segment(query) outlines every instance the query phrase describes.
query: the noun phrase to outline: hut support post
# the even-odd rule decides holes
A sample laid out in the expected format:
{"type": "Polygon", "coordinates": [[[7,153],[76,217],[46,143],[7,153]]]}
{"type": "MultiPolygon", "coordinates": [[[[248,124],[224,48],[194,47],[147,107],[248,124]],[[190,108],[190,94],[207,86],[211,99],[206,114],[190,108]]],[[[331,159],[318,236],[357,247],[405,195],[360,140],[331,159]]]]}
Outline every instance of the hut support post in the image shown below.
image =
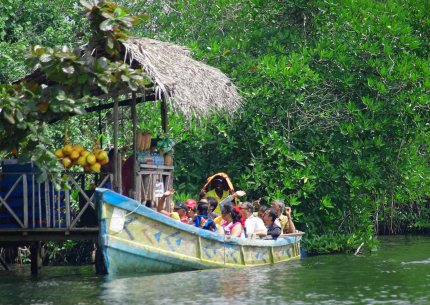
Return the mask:
{"type": "Polygon", "coordinates": [[[167,109],[167,105],[166,101],[164,97],[162,97],[161,104],[160,103],[161,120],[162,128],[164,133],[166,134],[168,131],[168,124],[167,109]]]}
{"type": "Polygon", "coordinates": [[[10,269],[6,262],[3,258],[0,252],[0,262],[2,266],[3,266],[6,271],[10,271],[10,269]]]}
{"type": "Polygon", "coordinates": [[[139,200],[137,192],[137,177],[138,173],[137,158],[137,125],[136,104],[136,93],[132,92],[131,114],[132,118],[133,138],[133,167],[132,184],[132,188],[130,196],[136,200],[139,200]]]}
{"type": "Polygon", "coordinates": [[[40,240],[35,242],[33,242],[30,248],[31,262],[31,274],[34,275],[38,275],[40,269],[42,265],[42,248],[40,240]]]}
{"type": "Polygon", "coordinates": [[[118,101],[118,97],[116,96],[115,95],[114,100],[113,116],[114,122],[114,176],[114,180],[113,182],[114,190],[119,193],[122,194],[121,186],[120,182],[121,172],[121,163],[118,146],[118,132],[119,116],[118,101]]]}

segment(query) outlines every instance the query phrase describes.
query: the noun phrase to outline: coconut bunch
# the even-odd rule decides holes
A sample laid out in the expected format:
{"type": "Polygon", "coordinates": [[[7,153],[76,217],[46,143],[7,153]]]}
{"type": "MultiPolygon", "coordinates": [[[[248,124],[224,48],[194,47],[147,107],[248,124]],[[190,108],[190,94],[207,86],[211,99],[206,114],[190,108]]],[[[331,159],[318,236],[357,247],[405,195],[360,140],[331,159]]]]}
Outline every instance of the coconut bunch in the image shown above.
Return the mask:
{"type": "Polygon", "coordinates": [[[86,150],[80,145],[75,145],[67,144],[62,148],[60,148],[55,151],[55,154],[62,164],[66,169],[70,168],[75,165],[81,166],[87,172],[94,172],[99,173],[101,169],[101,166],[107,164],[109,161],[108,153],[100,148],[95,148],[91,151],[86,150]]]}

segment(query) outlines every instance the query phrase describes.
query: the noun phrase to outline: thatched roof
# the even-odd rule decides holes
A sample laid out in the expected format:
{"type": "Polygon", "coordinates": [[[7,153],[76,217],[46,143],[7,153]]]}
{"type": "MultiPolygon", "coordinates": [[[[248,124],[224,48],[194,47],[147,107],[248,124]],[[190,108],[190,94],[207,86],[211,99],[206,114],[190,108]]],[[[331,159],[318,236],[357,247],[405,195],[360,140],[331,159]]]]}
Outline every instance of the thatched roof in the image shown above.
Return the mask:
{"type": "Polygon", "coordinates": [[[191,58],[191,53],[189,49],[180,46],[147,38],[129,38],[124,44],[126,51],[126,57],[130,59],[131,65],[135,61],[139,63],[149,76],[153,79],[157,96],[163,95],[175,111],[179,111],[188,117],[193,115],[204,116],[214,111],[220,111],[231,113],[240,107],[241,103],[241,98],[235,86],[228,77],[219,70],[191,58]]]}
{"type": "MultiPolygon", "coordinates": [[[[179,111],[189,118],[193,116],[206,116],[214,112],[223,112],[230,114],[239,108],[242,100],[235,86],[228,77],[219,70],[196,60],[192,59],[191,52],[188,48],[147,38],[129,38],[124,44],[124,61],[136,68],[141,68],[151,77],[155,87],[149,91],[149,97],[156,100],[164,98],[174,111],[179,111]]],[[[17,83],[30,80],[42,84],[49,84],[54,82],[47,79],[45,74],[39,68],[12,83],[17,83]]],[[[91,94],[103,99],[114,95],[131,93],[129,86],[121,90],[107,94],[103,93],[98,87],[90,88],[91,94]]],[[[82,47],[83,53],[86,47],[82,47]]]]}

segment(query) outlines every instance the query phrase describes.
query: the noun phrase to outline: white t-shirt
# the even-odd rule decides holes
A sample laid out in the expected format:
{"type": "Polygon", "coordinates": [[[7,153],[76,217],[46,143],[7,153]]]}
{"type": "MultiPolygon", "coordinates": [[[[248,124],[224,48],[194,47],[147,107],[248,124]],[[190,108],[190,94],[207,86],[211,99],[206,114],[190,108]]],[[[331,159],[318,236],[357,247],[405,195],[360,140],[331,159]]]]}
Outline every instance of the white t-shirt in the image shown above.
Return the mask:
{"type": "Polygon", "coordinates": [[[246,236],[250,237],[255,231],[263,231],[267,232],[267,230],[262,219],[253,215],[250,216],[250,217],[246,219],[245,224],[246,232],[246,236]]]}

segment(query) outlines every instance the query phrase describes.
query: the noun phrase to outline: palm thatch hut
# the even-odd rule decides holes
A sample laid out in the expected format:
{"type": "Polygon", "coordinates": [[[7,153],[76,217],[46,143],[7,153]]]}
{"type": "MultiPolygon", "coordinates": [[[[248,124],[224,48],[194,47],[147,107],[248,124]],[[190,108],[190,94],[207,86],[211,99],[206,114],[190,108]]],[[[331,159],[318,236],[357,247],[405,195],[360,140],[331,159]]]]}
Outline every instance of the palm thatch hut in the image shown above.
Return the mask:
{"type": "MultiPolygon", "coordinates": [[[[101,179],[112,178],[112,189],[123,194],[121,179],[122,164],[118,146],[119,106],[130,106],[134,134],[132,184],[128,193],[130,197],[141,201],[148,198],[142,197],[143,176],[145,172],[154,177],[158,170],[162,175],[167,171],[172,176],[173,167],[158,168],[157,166],[147,169],[138,164],[136,157],[137,121],[136,104],[141,102],[160,101],[162,129],[167,132],[167,113],[169,108],[173,111],[182,113],[188,119],[204,117],[216,112],[234,113],[241,105],[241,98],[237,89],[228,77],[219,70],[192,59],[190,50],[184,47],[151,39],[130,37],[123,29],[131,28],[133,18],[126,15],[114,4],[103,1],[81,1],[91,24],[92,36],[88,44],[72,52],[67,47],[59,48],[55,64],[47,63],[55,55],[56,49],[44,48],[43,55],[37,53],[42,49],[39,45],[33,49],[36,59],[34,71],[13,83],[17,86],[9,86],[26,89],[35,84],[39,91],[36,99],[19,93],[20,98],[29,104],[33,103],[39,106],[55,100],[59,91],[69,90],[72,99],[89,101],[88,96],[96,97],[94,104],[85,104],[87,112],[113,108],[114,152],[113,172],[101,179]],[[98,86],[94,62],[107,56],[112,64],[128,65],[133,70],[139,69],[152,81],[137,88],[120,82],[113,84],[113,92],[98,86]],[[79,82],[66,82],[73,77],[73,63],[79,70],[79,76],[84,76],[84,84],[79,82]],[[114,55],[108,51],[110,43],[115,46],[114,55]],[[57,76],[53,77],[47,71],[53,67],[57,76]],[[69,59],[73,56],[77,57],[63,65],[63,58],[69,59]],[[74,85],[85,87],[74,90],[74,85]],[[122,12],[118,22],[116,14],[122,12]]],[[[40,240],[50,240],[50,234],[56,234],[58,239],[70,239],[73,233],[73,239],[87,239],[92,234],[96,233],[97,229],[84,224],[80,227],[84,214],[91,208],[95,207],[93,196],[86,193],[82,181],[74,178],[74,172],[65,173],[72,190],[64,190],[64,195],[54,193],[49,181],[44,181],[44,192],[41,192],[41,183],[34,180],[35,172],[18,174],[20,177],[8,191],[9,195],[22,179],[23,216],[21,220],[9,207],[8,210],[19,225],[16,230],[8,231],[10,240],[19,241],[38,241],[32,254],[32,272],[37,273],[37,259],[40,252],[40,240]],[[83,204],[76,216],[72,208],[70,197],[73,189],[83,198],[83,204]],[[29,196],[27,190],[38,188],[39,196],[29,196]],[[36,224],[43,229],[56,228],[51,231],[47,230],[37,231],[36,224]],[[40,212],[44,205],[46,209],[45,219],[40,212]],[[65,207],[65,222],[61,215],[65,207]]],[[[74,106],[73,110],[47,111],[37,111],[32,104],[28,111],[31,121],[38,124],[60,120],[68,116],[80,113],[81,109],[74,106]]],[[[9,123],[7,133],[1,133],[0,146],[8,140],[8,136],[18,141],[25,138],[29,131],[27,129],[21,130],[13,123],[9,123]]],[[[153,184],[145,192],[154,194],[153,184]]],[[[6,199],[1,198],[2,202],[7,208],[6,199]]],[[[62,104],[65,99],[58,99],[58,104],[62,104]]],[[[85,177],[88,173],[78,172],[85,177]]]]}
{"type": "MultiPolygon", "coordinates": [[[[228,114],[232,114],[241,106],[242,100],[236,87],[228,77],[218,69],[192,59],[192,53],[188,48],[148,38],[129,37],[125,42],[121,42],[121,54],[124,63],[135,69],[141,69],[152,80],[152,85],[137,91],[132,91],[128,85],[107,93],[103,92],[95,85],[90,90],[92,95],[102,101],[99,105],[87,107],[85,112],[99,111],[103,109],[113,108],[114,137],[114,159],[113,186],[115,190],[121,193],[121,159],[118,148],[118,106],[130,106],[133,124],[134,142],[136,143],[137,120],[135,107],[137,103],[153,101],[161,101],[160,106],[162,128],[166,134],[168,129],[167,114],[168,108],[172,111],[181,113],[190,120],[208,116],[212,114],[222,112],[228,114]],[[120,101],[118,97],[131,96],[120,101]],[[103,102],[113,98],[113,102],[103,102]]],[[[39,69],[36,70],[15,82],[28,81],[51,85],[56,84],[39,69]]],[[[140,168],[135,159],[133,188],[130,193],[136,199],[140,199],[139,183],[137,174],[140,168]]],[[[62,119],[61,114],[49,113],[44,120],[50,122],[62,119]]],[[[84,56],[94,52],[88,44],[81,49],[84,56]]],[[[138,153],[134,144],[134,156],[138,153]]]]}

